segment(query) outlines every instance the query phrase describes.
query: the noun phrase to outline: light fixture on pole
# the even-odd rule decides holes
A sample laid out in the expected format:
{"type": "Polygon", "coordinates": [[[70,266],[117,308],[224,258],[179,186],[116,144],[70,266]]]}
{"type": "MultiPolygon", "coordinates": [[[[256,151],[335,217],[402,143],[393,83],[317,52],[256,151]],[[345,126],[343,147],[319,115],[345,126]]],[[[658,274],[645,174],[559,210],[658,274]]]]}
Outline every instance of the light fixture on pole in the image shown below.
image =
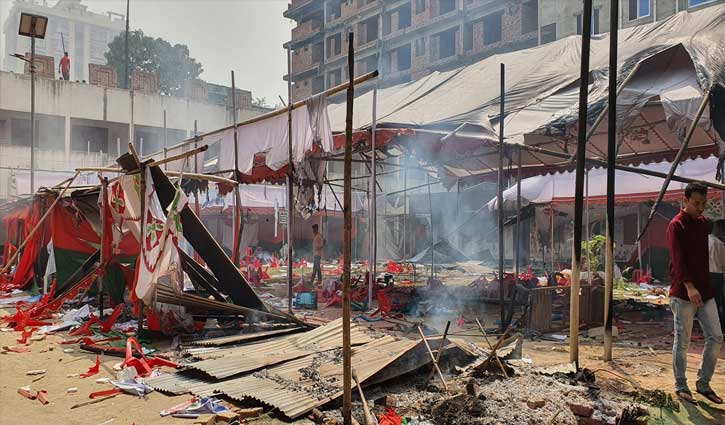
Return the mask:
{"type": "Polygon", "coordinates": [[[35,54],[35,38],[44,39],[46,34],[48,18],[43,16],[25,13],[21,13],[20,20],[20,24],[18,34],[24,36],[31,38],[31,49],[29,62],[27,59],[23,59],[29,63],[29,69],[31,76],[31,106],[30,129],[30,192],[34,193],[35,188],[34,181],[34,171],[35,167],[34,160],[35,134],[35,64],[34,60],[35,54]]]}

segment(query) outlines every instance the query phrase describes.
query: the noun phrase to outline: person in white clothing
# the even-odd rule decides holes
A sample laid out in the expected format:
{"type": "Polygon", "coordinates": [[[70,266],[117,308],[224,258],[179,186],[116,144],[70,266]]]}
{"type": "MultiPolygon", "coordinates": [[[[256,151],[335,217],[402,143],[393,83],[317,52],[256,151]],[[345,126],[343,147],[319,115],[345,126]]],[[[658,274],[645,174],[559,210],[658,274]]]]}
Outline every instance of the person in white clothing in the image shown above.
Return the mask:
{"type": "Polygon", "coordinates": [[[725,219],[718,219],[713,222],[711,233],[708,237],[709,253],[709,268],[712,285],[715,291],[715,299],[720,320],[721,328],[725,331],[725,249],[725,219]]]}

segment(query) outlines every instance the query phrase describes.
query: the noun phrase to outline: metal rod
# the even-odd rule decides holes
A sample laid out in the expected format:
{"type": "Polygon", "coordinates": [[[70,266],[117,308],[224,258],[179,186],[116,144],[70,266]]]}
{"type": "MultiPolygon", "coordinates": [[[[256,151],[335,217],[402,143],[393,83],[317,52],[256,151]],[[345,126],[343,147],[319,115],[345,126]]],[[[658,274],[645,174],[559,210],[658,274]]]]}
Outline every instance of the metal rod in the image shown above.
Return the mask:
{"type": "Polygon", "coordinates": [[[504,162],[503,158],[504,154],[504,132],[505,110],[505,66],[502,62],[500,65],[500,104],[499,127],[498,173],[497,180],[497,202],[499,207],[498,212],[498,249],[499,253],[498,258],[499,299],[500,305],[500,325],[502,330],[506,328],[505,319],[504,286],[504,223],[503,186],[504,162]]]}
{"type": "Polygon", "coordinates": [[[514,244],[515,262],[515,281],[518,283],[520,268],[520,247],[521,233],[520,235],[521,228],[520,224],[521,218],[521,189],[522,177],[521,173],[522,169],[522,153],[521,149],[517,149],[517,161],[518,165],[517,176],[517,184],[516,189],[517,193],[516,210],[516,220],[514,244]]]}
{"type": "MultiPolygon", "coordinates": [[[[107,191],[108,187],[108,179],[101,176],[101,195],[102,197],[100,218],[101,218],[101,236],[100,240],[101,244],[99,264],[99,268],[105,269],[105,264],[108,260],[106,257],[106,253],[104,248],[105,244],[105,239],[112,236],[106,234],[107,219],[106,214],[108,199],[107,191]]],[[[104,318],[103,295],[103,280],[106,273],[97,273],[97,282],[99,294],[99,315],[102,320],[104,318]]]]}
{"type": "Polygon", "coordinates": [[[654,216],[664,196],[676,170],[689,143],[696,129],[698,123],[709,101],[710,87],[703,94],[703,99],[699,107],[695,117],[691,123],[685,138],[671,165],[671,166],[656,200],[651,209],[649,215],[641,232],[637,239],[638,241],[647,229],[651,220],[654,216]]]}
{"type": "Polygon", "coordinates": [[[579,97],[578,140],[576,158],[573,246],[572,261],[572,275],[570,305],[570,342],[569,347],[570,361],[579,366],[579,304],[581,256],[584,180],[584,174],[586,158],[587,115],[588,109],[588,91],[591,33],[592,0],[584,0],[584,10],[582,15],[583,25],[579,97]]]}
{"type": "MultiPolygon", "coordinates": [[[[125,75],[124,88],[129,90],[130,86],[129,82],[130,74],[129,42],[129,28],[130,26],[129,22],[130,18],[130,0],[127,0],[126,9],[126,18],[125,41],[125,75]]],[[[133,140],[133,135],[131,135],[129,139],[133,140]]]]}
{"type": "MultiPolygon", "coordinates": [[[[139,255],[144,256],[143,235],[145,235],[146,200],[146,164],[142,163],[139,163],[140,175],[140,209],[142,216],[140,232],[141,236],[139,242],[140,248],[139,255]]],[[[144,305],[143,299],[139,299],[139,309],[137,329],[136,336],[139,337],[143,329],[144,305]]],[[[133,151],[133,146],[131,143],[129,147],[131,150],[135,157],[137,156],[133,151]]]]}
{"type": "Polygon", "coordinates": [[[291,100],[291,49],[288,45],[287,52],[288,80],[287,94],[288,96],[288,106],[286,110],[288,117],[288,170],[286,178],[287,200],[287,267],[288,313],[292,315],[292,308],[293,284],[292,280],[293,270],[293,239],[292,235],[293,217],[293,184],[294,168],[292,150],[293,137],[292,126],[292,118],[293,104],[291,100]]]}
{"type": "Polygon", "coordinates": [[[377,195],[377,166],[376,162],[377,158],[376,145],[377,113],[377,84],[373,91],[372,122],[371,136],[372,158],[372,183],[370,186],[371,193],[370,218],[370,250],[371,254],[370,259],[370,276],[368,284],[368,308],[372,307],[373,287],[376,277],[377,245],[377,205],[376,201],[377,195]]]}
{"type": "MultiPolygon", "coordinates": [[[[234,207],[232,214],[233,216],[233,223],[232,227],[234,231],[234,236],[233,240],[234,246],[232,252],[232,261],[237,267],[239,263],[240,251],[239,253],[241,235],[239,232],[241,217],[239,209],[240,207],[240,197],[238,188],[235,186],[234,207]]],[[[231,71],[232,93],[232,115],[234,134],[234,180],[238,180],[238,173],[239,169],[238,162],[238,143],[237,124],[236,87],[234,70],[231,71]]]]}
{"type": "Polygon", "coordinates": [[[606,224],[605,257],[605,269],[604,320],[604,352],[603,357],[604,361],[612,361],[612,334],[613,306],[612,302],[614,279],[614,242],[615,202],[615,168],[617,152],[616,136],[617,126],[617,90],[618,26],[618,14],[619,0],[610,0],[610,31],[609,64],[608,113],[607,176],[606,224]]]}
{"type": "MultiPolygon", "coordinates": [[[[446,339],[448,335],[451,322],[448,320],[440,343],[437,351],[435,360],[436,364],[438,364],[444,350],[445,344],[446,339]]],[[[433,377],[435,373],[435,369],[431,369],[427,378],[426,382],[430,381],[433,377]]]]}
{"type": "MultiPolygon", "coordinates": [[[[431,284],[433,279],[435,276],[434,268],[435,270],[435,246],[436,242],[435,227],[434,214],[432,206],[432,200],[430,186],[428,183],[427,187],[428,191],[428,195],[430,216],[430,224],[431,244],[430,248],[431,254],[431,269],[429,277],[431,284]]],[[[430,180],[429,175],[425,174],[428,181],[430,180]]]]}
{"type": "Polygon", "coordinates": [[[351,230],[352,230],[351,199],[352,152],[354,85],[352,81],[354,76],[354,32],[349,32],[348,37],[348,69],[350,80],[347,91],[346,118],[346,131],[344,163],[345,190],[343,194],[344,214],[343,272],[343,316],[342,320],[343,324],[343,425],[352,425],[351,406],[352,401],[351,394],[351,361],[350,298],[351,280],[350,269],[352,249],[351,230]]]}
{"type": "Polygon", "coordinates": [[[421,337],[424,344],[433,364],[434,369],[437,373],[443,385],[446,392],[449,392],[449,388],[439,367],[435,357],[422,330],[420,326],[418,326],[417,329],[421,337]]]}
{"type": "Polygon", "coordinates": [[[430,181],[424,184],[392,192],[385,193],[385,197],[395,195],[401,193],[406,193],[406,192],[426,187],[431,185],[440,183],[442,181],[438,180],[433,180],[435,181],[430,181]]]}
{"type": "Polygon", "coordinates": [[[58,196],[28,234],[23,241],[0,271],[0,274],[5,273],[16,260],[23,249],[28,242],[38,230],[50,214],[54,207],[62,197],[75,179],[80,174],[77,171],[72,178],[68,180],[68,182],[58,196]]]}
{"type": "MultiPolygon", "coordinates": [[[[166,159],[168,154],[168,148],[167,150],[168,145],[167,126],[167,118],[166,111],[164,108],[163,115],[163,125],[164,147],[164,154],[163,158],[166,159]]],[[[164,164],[164,170],[166,171],[168,168],[168,164],[164,164]]]]}

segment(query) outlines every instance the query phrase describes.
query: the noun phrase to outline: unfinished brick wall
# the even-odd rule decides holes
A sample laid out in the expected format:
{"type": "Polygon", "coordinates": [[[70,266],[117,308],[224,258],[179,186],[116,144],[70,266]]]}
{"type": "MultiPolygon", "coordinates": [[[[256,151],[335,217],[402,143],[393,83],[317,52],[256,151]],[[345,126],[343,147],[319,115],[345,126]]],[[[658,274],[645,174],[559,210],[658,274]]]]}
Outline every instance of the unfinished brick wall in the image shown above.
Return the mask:
{"type": "MultiPolygon", "coordinates": [[[[482,53],[500,51],[508,46],[516,49],[521,48],[520,44],[529,41],[537,39],[537,35],[536,31],[525,34],[522,34],[522,17],[523,7],[519,4],[509,4],[502,8],[503,12],[501,26],[501,40],[497,42],[489,44],[484,44],[484,23],[483,19],[474,22],[472,27],[473,35],[473,43],[471,51],[465,53],[478,55],[482,53]]],[[[492,14],[497,12],[492,10],[492,14]]]]}
{"type": "MultiPolygon", "coordinates": [[[[236,89],[236,109],[251,109],[252,103],[252,92],[245,90],[236,89]]],[[[227,106],[232,107],[232,97],[231,99],[232,88],[227,88],[227,106]]]]}
{"type": "Polygon", "coordinates": [[[423,2],[419,4],[418,0],[412,0],[412,12],[411,23],[413,27],[426,23],[430,19],[431,13],[430,4],[438,0],[423,0],[423,2]],[[419,6],[421,5],[424,6],[422,14],[419,11],[419,6]]]}
{"type": "Polygon", "coordinates": [[[308,45],[299,48],[293,52],[291,60],[292,60],[292,73],[298,73],[307,70],[312,67],[313,62],[312,59],[312,49],[310,45],[308,45]]]}
{"type": "Polygon", "coordinates": [[[116,88],[118,79],[116,70],[112,67],[94,64],[89,64],[89,84],[107,87],[116,88]]]}
{"type": "Polygon", "coordinates": [[[200,101],[208,102],[208,84],[204,81],[200,79],[196,79],[192,80],[187,80],[185,90],[187,97],[193,100],[200,101]]]}
{"type": "Polygon", "coordinates": [[[292,85],[292,89],[291,93],[293,102],[294,101],[302,100],[313,95],[312,87],[312,83],[311,79],[304,79],[306,80],[297,81],[292,85]]]}
{"type": "Polygon", "coordinates": [[[341,19],[345,19],[352,16],[356,14],[358,10],[358,4],[356,0],[345,0],[341,5],[341,19]]]}
{"type": "Polygon", "coordinates": [[[133,71],[132,76],[132,87],[134,91],[137,91],[150,94],[158,94],[159,92],[158,78],[155,73],[151,73],[139,71],[133,71]]]}
{"type": "MultiPolygon", "coordinates": [[[[53,79],[55,78],[55,67],[54,58],[50,56],[35,54],[34,58],[35,62],[35,73],[37,77],[53,79]]],[[[24,74],[30,75],[30,63],[29,63],[31,56],[30,52],[26,52],[25,55],[26,62],[24,68],[24,74]]]]}

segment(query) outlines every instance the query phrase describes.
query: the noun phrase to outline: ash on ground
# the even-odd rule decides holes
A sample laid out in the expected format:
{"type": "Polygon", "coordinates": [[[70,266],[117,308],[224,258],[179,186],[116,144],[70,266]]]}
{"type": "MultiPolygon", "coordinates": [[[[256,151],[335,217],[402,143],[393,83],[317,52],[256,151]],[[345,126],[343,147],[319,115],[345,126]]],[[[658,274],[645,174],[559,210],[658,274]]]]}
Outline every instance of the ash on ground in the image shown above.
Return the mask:
{"type": "Polygon", "coordinates": [[[634,408],[630,403],[616,401],[605,397],[594,385],[578,384],[575,379],[562,374],[550,376],[537,373],[534,367],[517,367],[515,376],[508,378],[492,375],[480,379],[464,375],[446,378],[451,391],[448,395],[437,385],[427,384],[418,376],[370,389],[367,396],[377,415],[382,414],[391,406],[398,415],[413,419],[412,423],[444,425],[543,424],[575,425],[581,423],[604,425],[617,423],[617,419],[626,408],[634,408]]]}

